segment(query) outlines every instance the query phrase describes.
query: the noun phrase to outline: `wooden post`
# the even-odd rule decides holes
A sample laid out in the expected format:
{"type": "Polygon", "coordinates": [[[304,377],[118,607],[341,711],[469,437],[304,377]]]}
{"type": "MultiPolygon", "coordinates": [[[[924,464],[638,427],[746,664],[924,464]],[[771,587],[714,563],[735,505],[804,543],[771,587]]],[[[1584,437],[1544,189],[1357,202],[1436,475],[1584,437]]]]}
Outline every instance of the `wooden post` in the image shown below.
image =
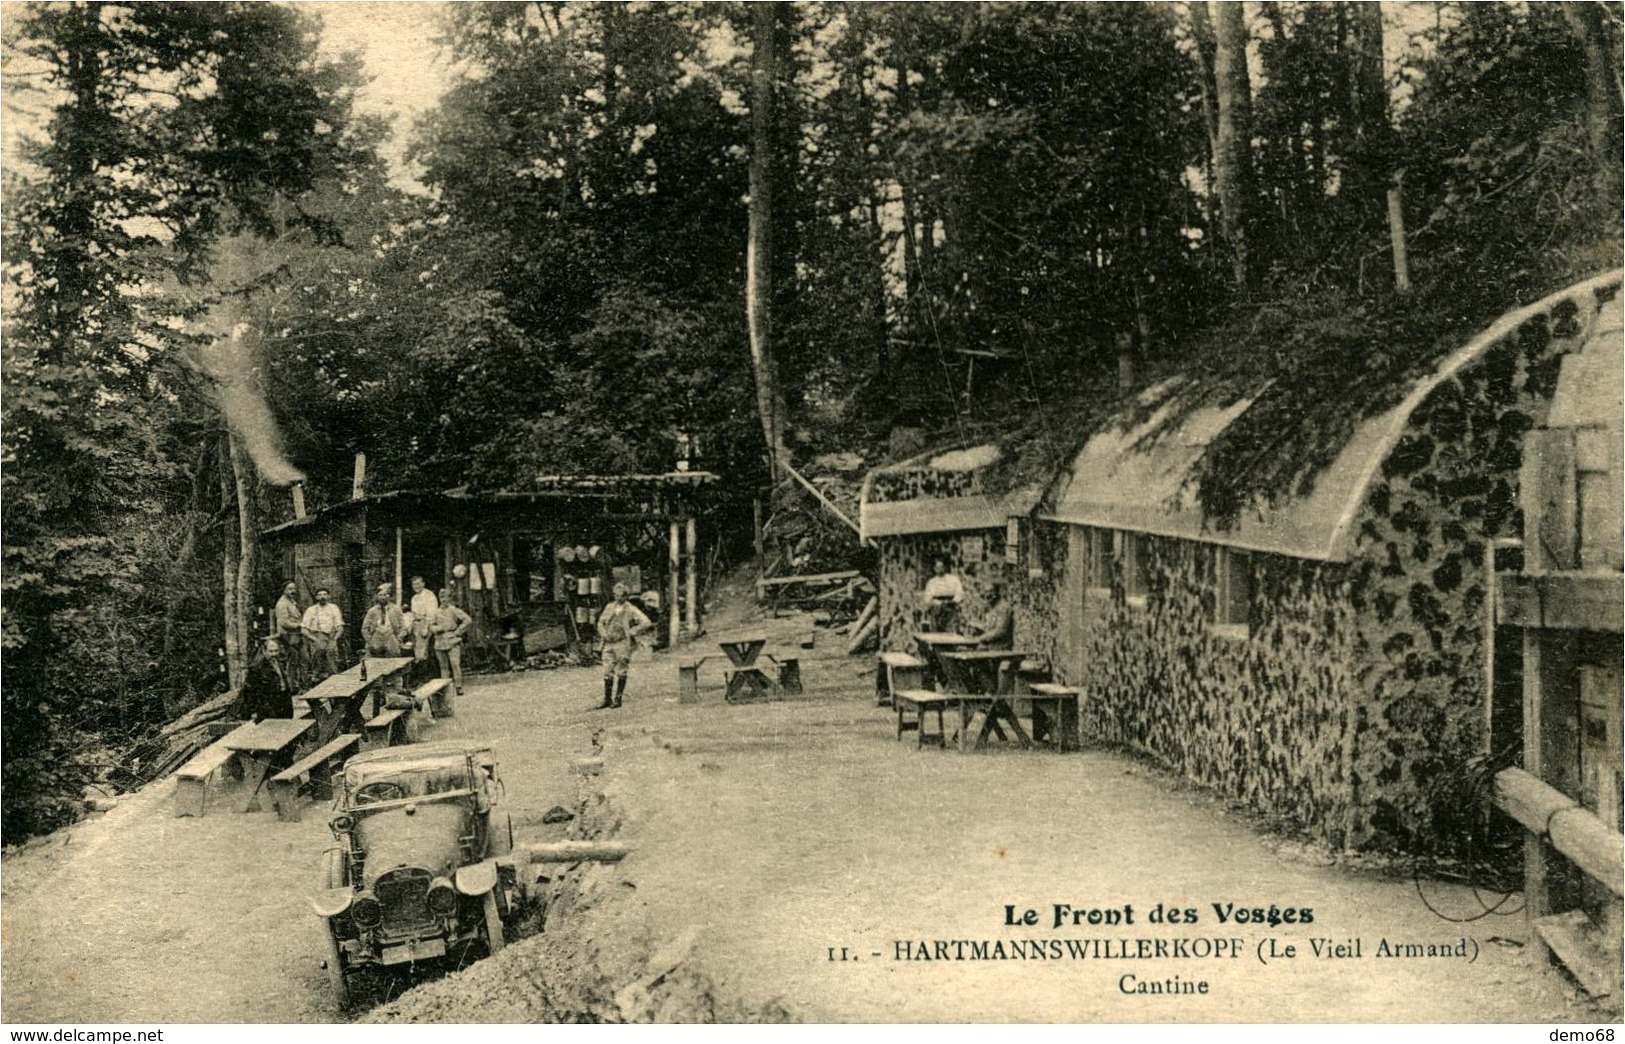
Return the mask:
{"type": "Polygon", "coordinates": [[[353,477],[352,500],[359,500],[364,498],[366,494],[366,453],[358,452],[355,457],[353,477]]]}
{"type": "Polygon", "coordinates": [[[758,587],[758,594],[760,598],[760,583],[765,577],[765,555],[762,510],[762,503],[760,497],[755,497],[753,501],[753,537],[758,587]]]}
{"type": "Polygon", "coordinates": [[[1401,183],[1396,175],[1395,183],[1387,192],[1387,204],[1396,292],[1402,295],[1410,293],[1411,284],[1406,237],[1402,206],[1403,198],[1401,183]]]}
{"type": "Polygon", "coordinates": [[[395,529],[394,571],[394,582],[393,597],[395,602],[398,606],[403,596],[403,530],[398,525],[395,529]]]}
{"type": "MultiPolygon", "coordinates": [[[[1539,780],[1543,773],[1542,647],[1539,631],[1525,628],[1523,636],[1523,769],[1539,780]]],[[[1550,951],[1537,928],[1537,923],[1551,912],[1547,888],[1546,844],[1542,835],[1531,831],[1525,837],[1524,903],[1526,916],[1528,953],[1537,968],[1546,968],[1550,959],[1550,951]]]]}
{"type": "Polygon", "coordinates": [[[303,482],[296,482],[291,486],[292,491],[293,503],[295,518],[301,520],[307,517],[303,486],[303,482]]]}
{"type": "Polygon", "coordinates": [[[689,634],[692,639],[699,631],[698,559],[697,519],[691,516],[686,521],[686,553],[687,557],[686,580],[687,593],[686,620],[689,634]]]}
{"type": "Polygon", "coordinates": [[[680,639],[681,616],[679,603],[680,587],[680,545],[681,523],[674,518],[669,525],[667,604],[669,641],[670,646],[675,647],[680,639]]]}

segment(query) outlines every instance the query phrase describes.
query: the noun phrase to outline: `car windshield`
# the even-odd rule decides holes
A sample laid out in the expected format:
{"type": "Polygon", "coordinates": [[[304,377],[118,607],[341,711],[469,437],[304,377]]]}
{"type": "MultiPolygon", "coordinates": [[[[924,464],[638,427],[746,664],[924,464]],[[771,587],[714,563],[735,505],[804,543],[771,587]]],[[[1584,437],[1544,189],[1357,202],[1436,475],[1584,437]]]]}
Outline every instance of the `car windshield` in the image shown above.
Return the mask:
{"type": "Polygon", "coordinates": [[[346,787],[353,795],[365,791],[377,795],[371,800],[388,800],[400,797],[420,797],[471,788],[469,757],[473,755],[477,766],[490,771],[489,753],[459,750],[445,751],[424,750],[420,753],[404,752],[399,756],[376,759],[354,759],[345,767],[346,787]]]}

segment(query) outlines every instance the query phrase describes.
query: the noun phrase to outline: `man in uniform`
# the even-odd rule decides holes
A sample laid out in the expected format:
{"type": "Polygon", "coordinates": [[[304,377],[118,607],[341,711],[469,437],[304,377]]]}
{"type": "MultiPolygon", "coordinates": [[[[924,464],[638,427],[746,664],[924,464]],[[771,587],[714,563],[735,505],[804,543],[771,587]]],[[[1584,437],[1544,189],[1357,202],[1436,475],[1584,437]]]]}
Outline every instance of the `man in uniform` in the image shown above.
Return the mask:
{"type": "Polygon", "coordinates": [[[378,588],[374,604],[369,608],[362,625],[362,631],[366,655],[376,657],[399,657],[401,653],[400,639],[404,628],[403,616],[398,606],[393,602],[391,585],[386,583],[378,588]]]}
{"type": "Polygon", "coordinates": [[[463,679],[461,663],[461,648],[463,637],[472,624],[472,618],[456,605],[450,589],[443,588],[439,593],[436,609],[430,621],[430,630],[441,676],[452,680],[456,697],[463,695],[463,679]]]}
{"type": "Polygon", "coordinates": [[[329,590],[319,587],[316,592],[316,602],[306,610],[301,622],[301,630],[308,648],[313,677],[318,681],[339,672],[339,646],[344,630],[344,621],[338,606],[329,602],[329,590]]]}
{"type": "Polygon", "coordinates": [[[302,612],[296,603],[297,584],[290,580],[284,586],[282,595],[274,607],[274,636],[281,646],[284,673],[291,691],[297,692],[305,687],[303,683],[306,673],[306,649],[302,631],[302,612]]]}
{"type": "Polygon", "coordinates": [[[628,587],[623,583],[616,583],[613,588],[614,600],[604,608],[597,621],[598,636],[603,644],[602,657],[605,671],[604,682],[604,699],[599,709],[620,707],[626,686],[628,670],[636,636],[651,626],[649,618],[628,600],[628,587]]]}

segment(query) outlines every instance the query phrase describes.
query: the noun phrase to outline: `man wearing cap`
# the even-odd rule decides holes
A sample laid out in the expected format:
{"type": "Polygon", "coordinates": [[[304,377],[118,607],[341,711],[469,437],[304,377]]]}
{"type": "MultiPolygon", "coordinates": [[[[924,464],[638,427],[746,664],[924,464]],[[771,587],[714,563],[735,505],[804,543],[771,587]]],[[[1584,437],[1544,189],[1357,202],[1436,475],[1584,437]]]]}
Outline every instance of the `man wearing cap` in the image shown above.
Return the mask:
{"type": "Polygon", "coordinates": [[[274,608],[274,635],[280,644],[283,657],[284,674],[291,691],[298,691],[304,687],[303,680],[307,671],[305,662],[306,652],[302,629],[302,613],[297,603],[297,584],[291,580],[285,583],[282,594],[274,608]]]}
{"type": "Polygon", "coordinates": [[[402,654],[400,640],[404,630],[404,622],[402,614],[392,597],[392,586],[386,582],[378,588],[374,605],[369,608],[361,627],[367,655],[377,657],[398,657],[402,654]]]}
{"type": "Polygon", "coordinates": [[[329,602],[329,590],[319,587],[316,592],[316,602],[306,610],[301,622],[301,630],[307,646],[313,675],[318,681],[339,672],[338,650],[344,629],[344,621],[338,606],[329,602]]]}
{"type": "Polygon", "coordinates": [[[638,634],[652,626],[647,616],[628,601],[628,587],[623,583],[616,583],[613,588],[614,600],[604,608],[597,621],[598,635],[603,644],[602,656],[605,671],[604,682],[604,699],[599,709],[620,707],[626,686],[629,667],[635,639],[638,634]]]}
{"type": "Polygon", "coordinates": [[[439,593],[437,609],[431,618],[430,629],[441,676],[452,680],[456,697],[463,695],[463,677],[461,663],[461,648],[463,637],[472,624],[472,618],[456,605],[450,589],[442,588],[439,593]]]}

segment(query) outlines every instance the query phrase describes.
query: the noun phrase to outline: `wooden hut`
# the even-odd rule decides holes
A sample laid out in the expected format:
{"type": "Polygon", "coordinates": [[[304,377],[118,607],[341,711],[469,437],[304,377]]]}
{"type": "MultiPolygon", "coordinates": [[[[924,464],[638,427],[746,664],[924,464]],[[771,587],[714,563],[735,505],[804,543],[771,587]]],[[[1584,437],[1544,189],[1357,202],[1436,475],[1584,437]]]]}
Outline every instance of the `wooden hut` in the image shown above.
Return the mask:
{"type": "Polygon", "coordinates": [[[1147,753],[1187,777],[1296,824],[1336,847],[1423,848],[1461,828],[1473,811],[1467,764],[1518,724],[1493,721],[1489,663],[1496,625],[1490,608],[1495,542],[1520,532],[1517,493],[1524,434],[1547,420],[1561,360],[1584,344],[1621,282],[1616,271],[1509,314],[1394,397],[1395,407],[1358,422],[1312,483],[1262,494],[1223,526],[1203,512],[1198,465],[1205,451],[1255,400],[1246,394],[1225,405],[1180,410],[1178,382],[1164,382],[1091,436],[1026,518],[1002,519],[978,473],[948,477],[923,458],[900,470],[919,472],[906,479],[881,470],[867,488],[862,517],[907,517],[914,501],[931,517],[952,517],[934,501],[971,495],[990,504],[976,529],[870,533],[882,548],[882,648],[908,650],[910,622],[900,603],[918,591],[921,558],[944,548],[985,552],[994,530],[1020,536],[1017,550],[1003,550],[1018,615],[1017,645],[1046,652],[1059,679],[1085,690],[1083,733],[1147,753]]]}
{"type": "Polygon", "coordinates": [[[1523,568],[1498,574],[1496,606],[1502,625],[1518,629],[1522,690],[1522,764],[1497,776],[1497,804],[1525,826],[1525,908],[1536,953],[1555,952],[1591,994],[1620,996],[1621,956],[1625,786],[1625,753],[1622,749],[1622,602],[1622,447],[1625,443],[1622,303],[1616,299],[1606,305],[1582,351],[1564,357],[1551,412],[1525,440],[1521,491],[1524,510],[1523,568]]]}
{"type": "Polygon", "coordinates": [[[474,620],[469,646],[476,653],[517,656],[592,638],[592,624],[616,582],[624,582],[658,618],[664,640],[676,644],[685,629],[696,634],[700,624],[699,526],[704,510],[704,490],[718,478],[705,471],[649,475],[540,477],[527,489],[480,493],[401,491],[359,497],[263,531],[258,601],[268,608],[288,578],[299,584],[301,604],[307,604],[316,587],[327,587],[345,615],[349,644],[358,642],[358,625],[380,584],[390,583],[404,604],[409,598],[411,576],[422,575],[431,588],[450,588],[474,620]]]}

